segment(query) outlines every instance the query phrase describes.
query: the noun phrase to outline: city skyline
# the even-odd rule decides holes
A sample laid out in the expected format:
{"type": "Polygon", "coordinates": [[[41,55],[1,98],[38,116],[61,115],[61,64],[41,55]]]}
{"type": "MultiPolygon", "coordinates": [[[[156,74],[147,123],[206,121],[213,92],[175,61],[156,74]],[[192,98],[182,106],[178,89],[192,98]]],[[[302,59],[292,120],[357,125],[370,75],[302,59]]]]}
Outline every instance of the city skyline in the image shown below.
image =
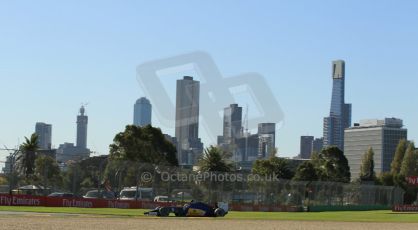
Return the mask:
{"type": "MultiPolygon", "coordinates": [[[[331,109],[330,116],[335,115],[336,111],[338,112],[336,108],[336,101],[343,102],[341,110],[344,112],[344,109],[349,105],[349,111],[345,111],[351,116],[351,104],[344,104],[345,88],[345,62],[342,60],[338,60],[333,62],[333,85],[331,103],[331,109]],[[341,79],[342,83],[338,81],[341,79]],[[342,90],[342,94],[340,93],[342,90]],[[334,81],[337,80],[338,82],[334,81]]],[[[84,114],[84,106],[82,106],[79,111],[80,113],[77,117],[77,134],[76,136],[77,142],[76,146],[80,146],[85,149],[87,145],[87,118],[84,114]]],[[[142,97],[136,101],[134,108],[134,125],[135,123],[135,114],[139,111],[137,107],[138,103],[139,102],[143,103],[144,98],[150,106],[149,111],[146,112],[151,114],[151,103],[144,97],[142,97]]],[[[35,132],[41,132],[41,125],[46,126],[51,130],[52,125],[41,122],[37,122],[35,132]]],[[[239,105],[234,102],[234,104],[230,104],[230,106],[225,108],[225,112],[232,109],[235,105],[236,108],[239,105]]],[[[198,128],[199,125],[197,121],[196,130],[193,132],[197,139],[200,139],[197,134],[199,133],[198,128]]],[[[181,92],[184,91],[187,87],[180,88],[183,86],[179,86],[177,82],[177,91],[181,92]]],[[[189,76],[185,76],[182,80],[177,80],[178,82],[184,80],[193,80],[193,77],[189,76]]],[[[212,143],[213,144],[202,143],[205,148],[211,145],[217,145],[212,143]]],[[[48,139],[52,139],[51,131],[49,131],[48,139]]],[[[302,156],[300,155],[284,156],[287,157],[298,157],[302,156]]],[[[238,107],[240,110],[241,117],[242,115],[242,107],[238,107]]],[[[349,117],[347,122],[351,123],[351,117],[349,117]]],[[[51,149],[51,146],[56,146],[49,143],[49,149],[51,149]]],[[[41,142],[45,142],[41,134],[41,142]]],[[[273,141],[273,147],[275,144],[275,138],[271,141],[273,141]]],[[[259,123],[259,132],[260,130],[260,126],[264,123],[259,123]]],[[[40,144],[41,148],[43,148],[44,144],[40,144]]],[[[326,117],[324,121],[324,123],[327,118],[331,117],[326,117]]],[[[176,97],[179,97],[178,93],[176,97]]],[[[196,104],[199,104],[198,100],[196,104]]],[[[199,106],[197,105],[197,111],[199,106]]],[[[307,137],[306,135],[301,137],[307,137]]],[[[151,116],[149,116],[150,121],[151,116]]],[[[190,94],[190,92],[188,93],[185,94],[190,94]]],[[[242,123],[242,120],[239,121],[242,123]]],[[[225,129],[223,132],[225,133],[225,129]]],[[[225,127],[225,120],[224,125],[225,127]]],[[[67,144],[67,142],[64,143],[67,144]]]]}
{"type": "MultiPolygon", "coordinates": [[[[418,83],[418,70],[413,68],[418,52],[414,41],[418,40],[418,32],[415,26],[417,5],[409,6],[387,2],[376,4],[353,1],[342,5],[335,3],[318,6],[312,2],[303,2],[306,12],[300,12],[301,3],[269,3],[267,7],[260,7],[254,3],[242,3],[239,10],[234,10],[237,2],[223,3],[216,7],[206,3],[195,11],[189,11],[194,4],[184,2],[163,7],[162,3],[147,3],[148,8],[162,10],[163,16],[157,19],[139,4],[132,2],[120,7],[120,12],[114,12],[112,4],[103,4],[102,12],[77,8],[70,2],[63,8],[51,3],[52,10],[45,11],[45,4],[11,2],[0,8],[0,23],[5,35],[0,38],[1,79],[5,79],[9,86],[0,91],[3,107],[8,112],[0,114],[2,131],[0,138],[0,144],[12,147],[33,132],[33,125],[38,121],[44,121],[54,126],[53,146],[74,137],[74,116],[80,102],[90,101],[89,147],[101,154],[106,154],[115,134],[123,130],[124,126],[132,122],[132,101],[144,94],[135,80],[135,68],[138,64],[163,57],[172,56],[195,50],[205,50],[212,55],[226,76],[233,76],[242,72],[255,71],[262,73],[273,90],[276,99],[284,110],[285,118],[277,133],[277,145],[282,156],[292,157],[298,154],[300,135],[322,136],[322,118],[328,115],[331,86],[329,79],[329,62],[336,59],[344,59],[349,65],[346,97],[355,107],[352,120],[360,120],[365,118],[400,117],[409,129],[409,138],[417,141],[418,111],[408,103],[418,100],[417,95],[413,93],[418,83]],[[242,12],[252,12],[265,15],[259,18],[242,18],[242,12]],[[219,20],[206,19],[200,15],[211,14],[219,16],[219,20]],[[168,31],[161,30],[169,18],[173,25],[168,31]],[[203,32],[191,37],[183,35],[205,28],[203,32]],[[115,14],[112,20],[104,18],[106,14],[115,14]],[[216,36],[220,30],[225,36],[216,36]],[[74,11],[80,16],[73,19],[74,11]],[[374,17],[370,17],[370,12],[375,12],[374,17]],[[353,18],[352,9],[357,13],[353,18]]],[[[205,145],[216,143],[202,133],[201,137],[205,145]]],[[[174,119],[171,129],[162,130],[174,136],[174,119]]],[[[175,98],[172,90],[168,89],[171,98],[175,98]]],[[[160,124],[153,119],[153,124],[158,128],[160,124]]],[[[167,85],[175,85],[167,80],[167,85]]]]}

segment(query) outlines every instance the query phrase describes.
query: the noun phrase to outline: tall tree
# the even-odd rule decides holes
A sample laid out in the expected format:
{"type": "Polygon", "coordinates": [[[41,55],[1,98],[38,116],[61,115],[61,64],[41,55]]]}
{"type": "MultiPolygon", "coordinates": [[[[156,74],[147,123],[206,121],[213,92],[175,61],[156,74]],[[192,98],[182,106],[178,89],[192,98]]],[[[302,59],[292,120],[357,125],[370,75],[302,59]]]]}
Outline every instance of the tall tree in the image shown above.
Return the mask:
{"type": "Polygon", "coordinates": [[[376,175],[374,169],[374,152],[372,147],[370,147],[365,153],[363,157],[362,162],[360,168],[360,180],[363,181],[375,181],[376,177],[376,175]]]}
{"type": "Polygon", "coordinates": [[[401,177],[409,176],[413,176],[418,175],[418,167],[417,169],[418,161],[418,157],[415,150],[415,146],[413,142],[412,142],[409,144],[402,162],[400,173],[401,177]]]}
{"type": "Polygon", "coordinates": [[[315,166],[317,170],[319,180],[326,181],[330,181],[347,183],[350,182],[351,175],[350,170],[347,159],[339,148],[334,146],[329,147],[325,148],[317,155],[312,156],[312,162],[315,166]]]}
{"type": "Polygon", "coordinates": [[[57,163],[53,158],[49,156],[41,155],[36,158],[35,163],[35,175],[36,177],[42,184],[47,185],[61,185],[62,181],[62,177],[61,177],[59,165],[57,163]]]}
{"type": "Polygon", "coordinates": [[[293,180],[298,181],[314,181],[318,180],[317,172],[313,163],[309,161],[307,161],[299,165],[293,178],[293,180]]]}
{"type": "Polygon", "coordinates": [[[115,136],[113,144],[110,145],[110,156],[111,160],[124,160],[136,162],[155,164],[176,166],[178,163],[175,146],[165,138],[160,129],[155,128],[150,125],[144,127],[140,127],[132,125],[127,125],[125,131],[120,133],[115,136]]]}
{"type": "Polygon", "coordinates": [[[67,170],[63,174],[63,182],[64,188],[77,194],[84,188],[85,189],[97,188],[104,178],[104,171],[107,165],[108,160],[108,156],[98,156],[94,157],[91,157],[78,162],[75,162],[69,165],[67,170]]]}
{"type": "Polygon", "coordinates": [[[400,172],[404,156],[406,152],[408,145],[408,144],[407,140],[403,139],[399,141],[399,143],[396,149],[396,150],[393,161],[392,160],[391,167],[391,172],[393,176],[397,176],[400,172]]]}
{"type": "Polygon", "coordinates": [[[26,137],[25,136],[25,141],[20,147],[20,152],[17,157],[16,161],[17,163],[17,167],[21,174],[25,176],[26,179],[29,179],[32,175],[33,177],[35,167],[36,153],[37,152],[39,148],[38,143],[38,137],[35,133],[31,135],[30,139],[26,137]]]}
{"type": "Polygon", "coordinates": [[[289,164],[287,160],[285,159],[280,158],[276,157],[272,157],[268,159],[258,160],[254,163],[252,170],[253,173],[256,174],[264,176],[275,176],[278,178],[286,179],[290,179],[292,178],[294,174],[289,168],[289,164]]]}
{"type": "Polygon", "coordinates": [[[203,171],[218,172],[227,172],[231,171],[232,166],[226,161],[225,155],[222,150],[216,147],[210,146],[209,148],[205,149],[204,153],[201,159],[199,160],[198,165],[199,165],[201,170],[203,171]]]}

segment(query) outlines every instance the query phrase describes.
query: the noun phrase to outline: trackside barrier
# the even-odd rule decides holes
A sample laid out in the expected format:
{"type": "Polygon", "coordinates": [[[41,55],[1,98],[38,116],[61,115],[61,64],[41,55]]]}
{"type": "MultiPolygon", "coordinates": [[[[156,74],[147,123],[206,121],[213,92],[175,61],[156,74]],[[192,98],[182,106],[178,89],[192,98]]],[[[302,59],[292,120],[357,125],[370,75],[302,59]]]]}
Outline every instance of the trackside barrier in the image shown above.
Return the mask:
{"type": "Polygon", "coordinates": [[[418,205],[395,205],[392,210],[394,212],[418,212],[418,205]]]}
{"type": "Polygon", "coordinates": [[[21,195],[6,195],[0,194],[0,206],[23,206],[64,207],[96,208],[110,208],[133,209],[151,209],[159,206],[178,205],[178,203],[168,203],[145,201],[132,201],[114,200],[96,199],[74,198],[48,197],[41,196],[21,195]]]}
{"type": "Polygon", "coordinates": [[[46,206],[46,202],[45,197],[30,196],[24,195],[12,195],[14,196],[8,195],[4,195],[0,194],[0,205],[3,206],[46,206]]]}
{"type": "MultiPolygon", "coordinates": [[[[174,203],[146,201],[130,201],[116,200],[96,199],[74,198],[48,197],[41,196],[0,194],[0,206],[27,206],[50,207],[68,207],[91,208],[108,208],[131,209],[152,209],[159,206],[172,206],[183,205],[183,203],[174,203]]],[[[274,206],[268,205],[249,205],[232,204],[229,210],[236,211],[243,211],[266,212],[300,212],[304,210],[300,207],[294,206],[286,206],[278,205],[274,206]]]]}

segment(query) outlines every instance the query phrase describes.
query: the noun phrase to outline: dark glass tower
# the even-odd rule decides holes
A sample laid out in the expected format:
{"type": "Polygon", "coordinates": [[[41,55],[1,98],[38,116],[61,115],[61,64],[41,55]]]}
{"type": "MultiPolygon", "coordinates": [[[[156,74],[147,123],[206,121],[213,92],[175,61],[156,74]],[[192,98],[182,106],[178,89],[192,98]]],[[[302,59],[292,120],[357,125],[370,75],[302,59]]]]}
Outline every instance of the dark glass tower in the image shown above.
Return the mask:
{"type": "Polygon", "coordinates": [[[183,166],[186,165],[194,165],[201,155],[203,150],[203,145],[198,135],[199,121],[199,104],[200,82],[193,80],[193,78],[189,76],[185,76],[182,80],[177,80],[176,103],[175,137],[176,137],[178,143],[177,150],[179,164],[183,166]]]}
{"type": "Polygon", "coordinates": [[[223,132],[223,140],[225,144],[230,144],[234,142],[237,138],[241,137],[242,127],[242,107],[239,107],[238,104],[231,104],[230,106],[225,108],[224,111],[223,132]]]}
{"type": "Polygon", "coordinates": [[[38,136],[38,147],[43,150],[50,150],[52,146],[52,126],[53,125],[40,122],[37,122],[35,128],[35,132],[38,136]]]}
{"type": "Polygon", "coordinates": [[[330,113],[329,117],[324,117],[324,146],[336,146],[342,150],[344,150],[344,129],[351,127],[351,104],[345,104],[345,62],[342,60],[338,60],[332,62],[332,71],[333,85],[331,105],[330,113]]]}
{"type": "Polygon", "coordinates": [[[300,158],[305,159],[310,159],[313,151],[313,147],[314,137],[312,136],[301,136],[300,145],[300,158]]]}

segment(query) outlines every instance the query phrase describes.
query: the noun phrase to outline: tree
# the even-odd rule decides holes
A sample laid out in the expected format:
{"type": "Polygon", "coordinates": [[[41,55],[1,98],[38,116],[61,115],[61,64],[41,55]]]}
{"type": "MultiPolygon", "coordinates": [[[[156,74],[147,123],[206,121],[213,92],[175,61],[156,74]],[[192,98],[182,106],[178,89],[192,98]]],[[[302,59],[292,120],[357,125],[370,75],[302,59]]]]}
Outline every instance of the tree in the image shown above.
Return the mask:
{"type": "Polygon", "coordinates": [[[35,167],[36,153],[37,152],[39,148],[38,143],[38,137],[36,134],[32,134],[30,138],[25,137],[25,141],[20,147],[20,152],[17,157],[16,161],[17,163],[17,167],[21,174],[25,176],[26,179],[30,179],[31,176],[33,176],[35,167]]]}
{"type": "Polygon", "coordinates": [[[198,165],[199,165],[201,170],[203,171],[216,172],[230,172],[232,167],[230,164],[228,164],[225,158],[226,155],[222,152],[222,150],[216,147],[210,146],[209,148],[205,149],[204,153],[201,159],[199,160],[198,165]]]}
{"type": "Polygon", "coordinates": [[[380,175],[378,178],[378,182],[380,185],[387,186],[393,186],[395,185],[394,181],[394,177],[392,173],[386,172],[385,172],[381,174],[380,175]]]}
{"type": "Polygon", "coordinates": [[[7,185],[8,183],[8,181],[6,177],[0,176],[0,185],[7,185]]]}
{"type": "Polygon", "coordinates": [[[400,171],[400,176],[403,178],[407,176],[413,176],[418,175],[417,165],[418,163],[418,159],[417,155],[415,151],[415,146],[413,142],[412,142],[409,144],[404,157],[402,163],[400,171]]]}
{"type": "Polygon", "coordinates": [[[299,165],[293,178],[293,180],[298,181],[314,181],[318,180],[317,172],[313,163],[309,161],[307,161],[299,165]]]}
{"type": "Polygon", "coordinates": [[[62,178],[60,174],[60,170],[59,166],[56,161],[52,157],[43,155],[41,155],[36,158],[35,163],[35,176],[42,184],[47,185],[61,185],[62,181],[62,178]]]}
{"type": "Polygon", "coordinates": [[[140,127],[132,125],[127,125],[125,131],[120,133],[115,136],[113,144],[110,145],[110,156],[111,160],[123,160],[160,165],[168,165],[177,166],[178,162],[176,154],[176,149],[174,145],[165,138],[160,129],[155,128],[150,125],[144,127],[140,127]]]}
{"type": "MultiPolygon", "coordinates": [[[[227,162],[228,154],[221,149],[213,146],[208,147],[210,148],[205,149],[203,155],[198,161],[198,165],[201,171],[206,172],[212,172],[216,174],[218,173],[222,174],[230,172],[233,166],[227,162]]],[[[214,201],[219,200],[222,196],[225,190],[228,190],[231,184],[226,181],[221,181],[217,182],[217,180],[213,180],[212,178],[208,181],[204,181],[201,184],[202,187],[205,187],[208,201],[214,201]]]]}
{"type": "Polygon", "coordinates": [[[67,171],[63,173],[63,177],[64,187],[67,191],[71,191],[76,194],[80,192],[84,189],[88,189],[97,188],[101,183],[105,177],[103,172],[104,172],[107,165],[108,160],[108,156],[97,156],[95,157],[91,157],[81,161],[72,163],[68,167],[67,171]]]}
{"type": "Polygon", "coordinates": [[[363,157],[362,162],[360,168],[360,180],[363,181],[375,181],[376,179],[376,175],[374,169],[374,152],[372,147],[370,147],[365,153],[363,157]]]}
{"type": "Polygon", "coordinates": [[[80,165],[76,163],[72,163],[67,166],[67,170],[64,172],[62,172],[63,184],[63,186],[66,191],[70,191],[75,194],[83,195],[85,194],[79,194],[81,188],[80,185],[83,179],[82,171],[80,165]]]}
{"type": "Polygon", "coordinates": [[[269,159],[265,159],[257,160],[254,164],[252,169],[252,173],[264,176],[275,176],[278,178],[286,179],[290,179],[293,177],[293,173],[289,168],[289,164],[287,160],[281,158],[275,157],[270,157],[269,159]]]}
{"type": "Polygon", "coordinates": [[[318,154],[314,154],[312,157],[312,162],[317,170],[319,180],[326,181],[349,183],[351,175],[350,170],[347,159],[339,148],[334,146],[329,147],[325,148],[318,154]]]}
{"type": "Polygon", "coordinates": [[[397,176],[400,173],[401,167],[403,160],[405,154],[408,146],[408,144],[407,140],[403,139],[399,141],[399,143],[396,149],[396,150],[393,161],[392,160],[391,167],[391,172],[393,176],[397,176]]]}

